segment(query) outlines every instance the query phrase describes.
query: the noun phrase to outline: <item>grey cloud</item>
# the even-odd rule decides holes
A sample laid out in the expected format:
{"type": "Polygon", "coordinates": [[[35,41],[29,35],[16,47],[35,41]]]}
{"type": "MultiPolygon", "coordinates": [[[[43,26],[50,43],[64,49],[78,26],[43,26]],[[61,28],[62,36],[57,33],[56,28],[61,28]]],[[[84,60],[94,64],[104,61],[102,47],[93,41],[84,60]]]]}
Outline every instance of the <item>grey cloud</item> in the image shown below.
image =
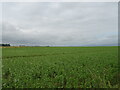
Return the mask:
{"type": "Polygon", "coordinates": [[[69,3],[44,3],[40,2],[38,3],[3,3],[3,31],[3,41],[4,43],[8,43],[8,42],[14,45],[18,45],[22,44],[29,45],[107,45],[117,45],[117,32],[118,34],[117,27],[118,27],[117,18],[118,13],[117,10],[117,3],[73,3],[67,2],[69,3]]]}

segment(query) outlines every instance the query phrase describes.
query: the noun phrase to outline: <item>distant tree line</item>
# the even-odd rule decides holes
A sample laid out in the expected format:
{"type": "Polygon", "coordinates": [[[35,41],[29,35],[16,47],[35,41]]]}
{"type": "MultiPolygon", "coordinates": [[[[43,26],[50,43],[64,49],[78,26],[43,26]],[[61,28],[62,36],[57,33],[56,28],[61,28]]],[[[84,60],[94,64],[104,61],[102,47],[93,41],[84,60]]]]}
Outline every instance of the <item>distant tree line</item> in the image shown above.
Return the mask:
{"type": "Polygon", "coordinates": [[[10,44],[0,44],[0,46],[10,46],[10,44]]]}

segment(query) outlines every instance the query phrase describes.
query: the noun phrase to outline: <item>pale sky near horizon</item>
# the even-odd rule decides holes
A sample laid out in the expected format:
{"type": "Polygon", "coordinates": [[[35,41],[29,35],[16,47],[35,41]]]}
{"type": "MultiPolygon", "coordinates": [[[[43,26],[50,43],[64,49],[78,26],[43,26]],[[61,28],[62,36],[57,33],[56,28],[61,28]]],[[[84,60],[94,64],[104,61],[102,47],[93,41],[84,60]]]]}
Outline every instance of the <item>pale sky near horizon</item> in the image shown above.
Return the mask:
{"type": "Polygon", "coordinates": [[[86,3],[80,2],[55,2],[57,3],[51,2],[29,2],[17,3],[7,2],[2,4],[2,21],[3,26],[2,35],[2,39],[3,43],[9,43],[13,45],[78,45],[82,46],[111,45],[117,45],[118,41],[118,3],[116,2],[103,2],[99,3],[91,2],[84,2],[86,3]]]}

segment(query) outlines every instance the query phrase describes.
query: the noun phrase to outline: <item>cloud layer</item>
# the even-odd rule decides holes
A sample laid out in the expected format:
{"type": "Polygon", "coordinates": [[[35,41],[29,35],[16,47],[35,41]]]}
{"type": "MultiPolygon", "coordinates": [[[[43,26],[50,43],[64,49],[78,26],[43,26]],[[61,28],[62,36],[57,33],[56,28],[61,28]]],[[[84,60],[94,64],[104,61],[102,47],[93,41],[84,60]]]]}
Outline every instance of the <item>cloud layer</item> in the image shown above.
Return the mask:
{"type": "Polygon", "coordinates": [[[65,3],[61,2],[53,3],[46,3],[38,2],[40,3],[35,2],[23,3],[12,3],[6,2],[8,3],[3,3],[3,23],[2,21],[3,27],[3,33],[2,39],[3,37],[3,43],[10,43],[13,45],[77,45],[84,46],[94,45],[92,46],[101,45],[117,45],[118,41],[118,21],[117,23],[118,17],[118,10],[117,3],[111,2],[113,3],[81,3],[83,2],[77,3],[69,2],[65,3]]]}

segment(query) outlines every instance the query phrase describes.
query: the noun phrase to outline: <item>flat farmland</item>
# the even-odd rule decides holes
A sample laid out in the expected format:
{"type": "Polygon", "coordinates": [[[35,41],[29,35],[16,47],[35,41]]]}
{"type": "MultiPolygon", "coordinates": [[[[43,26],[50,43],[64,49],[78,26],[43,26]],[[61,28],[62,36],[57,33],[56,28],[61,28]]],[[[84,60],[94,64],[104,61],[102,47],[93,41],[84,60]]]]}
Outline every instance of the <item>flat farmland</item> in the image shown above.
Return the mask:
{"type": "Polygon", "coordinates": [[[118,81],[118,77],[120,76],[118,73],[118,47],[116,46],[113,46],[109,47],[22,47],[2,48],[2,62],[3,66],[2,71],[2,84],[3,88],[117,88],[119,84],[118,81]]]}

